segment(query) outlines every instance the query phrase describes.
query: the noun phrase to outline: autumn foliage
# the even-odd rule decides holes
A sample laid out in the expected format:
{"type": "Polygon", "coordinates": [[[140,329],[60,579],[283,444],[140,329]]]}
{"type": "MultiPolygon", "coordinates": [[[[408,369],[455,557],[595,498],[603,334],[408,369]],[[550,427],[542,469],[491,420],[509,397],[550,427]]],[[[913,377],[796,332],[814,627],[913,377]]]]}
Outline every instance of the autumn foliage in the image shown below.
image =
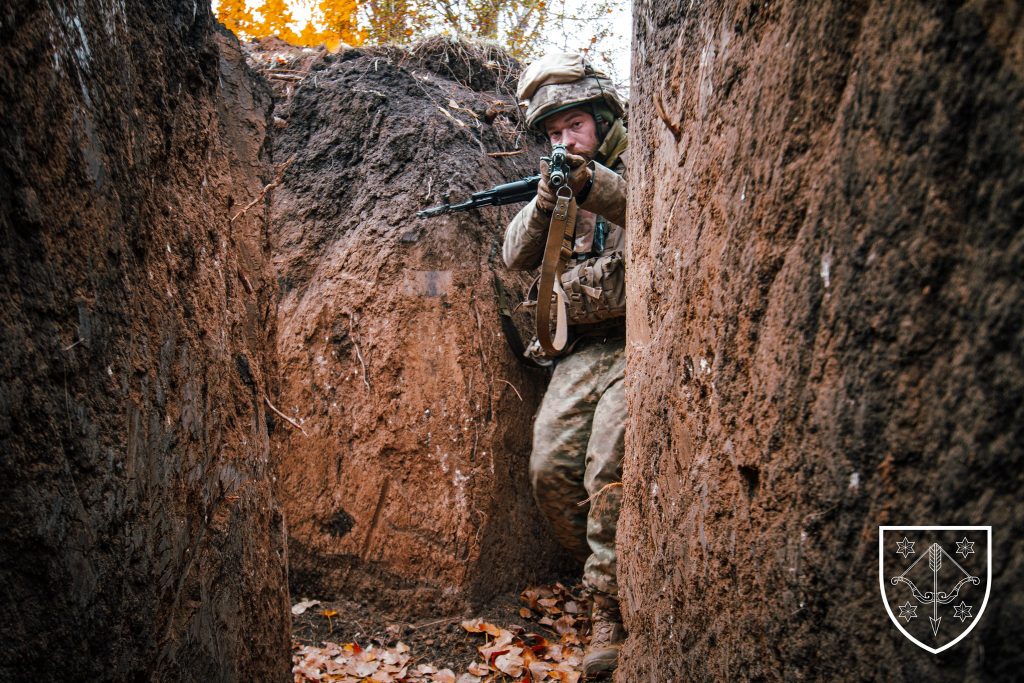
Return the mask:
{"type": "Polygon", "coordinates": [[[243,40],[274,36],[294,45],[305,46],[325,45],[332,50],[343,44],[353,46],[364,44],[406,44],[432,33],[453,36],[477,38],[499,43],[514,56],[522,58],[530,55],[548,16],[546,0],[362,0],[321,0],[313,5],[312,20],[297,32],[292,6],[297,0],[265,0],[258,6],[251,7],[245,0],[221,0],[216,6],[217,18],[229,29],[243,40]]]}
{"type": "Polygon", "coordinates": [[[582,6],[572,5],[566,0],[264,0],[221,0],[214,5],[218,19],[242,40],[275,36],[293,45],[312,47],[322,45],[333,51],[344,45],[405,45],[436,35],[483,41],[500,46],[512,57],[525,62],[537,56],[546,48],[577,49],[590,57],[607,62],[611,59],[600,47],[613,34],[608,17],[627,0],[593,0],[582,6]],[[297,22],[293,10],[299,6],[310,9],[312,13],[303,13],[297,22]]]}
{"type": "Polygon", "coordinates": [[[216,9],[218,19],[230,30],[242,39],[249,39],[276,36],[292,45],[309,46],[325,45],[333,51],[343,44],[353,46],[362,44],[366,40],[367,32],[358,26],[357,17],[359,6],[356,0],[321,0],[314,5],[313,21],[309,22],[297,33],[293,27],[295,21],[288,2],[284,0],[266,0],[253,10],[245,0],[221,0],[216,9]]]}

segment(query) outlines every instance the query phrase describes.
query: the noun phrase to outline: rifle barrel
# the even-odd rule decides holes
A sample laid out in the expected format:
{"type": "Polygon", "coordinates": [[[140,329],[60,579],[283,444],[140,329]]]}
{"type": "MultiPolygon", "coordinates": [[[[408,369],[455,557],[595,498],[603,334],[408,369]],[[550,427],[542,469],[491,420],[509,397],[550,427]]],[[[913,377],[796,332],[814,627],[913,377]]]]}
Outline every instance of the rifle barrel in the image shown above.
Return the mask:
{"type": "Polygon", "coordinates": [[[535,196],[541,175],[536,175],[522,178],[516,181],[495,186],[489,189],[473,193],[469,200],[456,204],[448,203],[422,210],[417,213],[417,217],[431,217],[451,212],[461,211],[488,206],[498,206],[513,203],[529,201],[535,196]]]}

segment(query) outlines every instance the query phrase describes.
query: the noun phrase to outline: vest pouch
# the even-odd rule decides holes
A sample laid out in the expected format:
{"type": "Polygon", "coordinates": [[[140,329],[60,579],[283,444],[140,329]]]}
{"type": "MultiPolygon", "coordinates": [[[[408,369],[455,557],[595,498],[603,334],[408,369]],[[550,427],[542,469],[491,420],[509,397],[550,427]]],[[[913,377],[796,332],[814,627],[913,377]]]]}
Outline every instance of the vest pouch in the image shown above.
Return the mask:
{"type": "Polygon", "coordinates": [[[569,322],[573,325],[597,323],[625,315],[625,284],[623,259],[620,253],[616,252],[606,256],[590,258],[577,264],[562,275],[562,283],[567,296],[569,322]]]}

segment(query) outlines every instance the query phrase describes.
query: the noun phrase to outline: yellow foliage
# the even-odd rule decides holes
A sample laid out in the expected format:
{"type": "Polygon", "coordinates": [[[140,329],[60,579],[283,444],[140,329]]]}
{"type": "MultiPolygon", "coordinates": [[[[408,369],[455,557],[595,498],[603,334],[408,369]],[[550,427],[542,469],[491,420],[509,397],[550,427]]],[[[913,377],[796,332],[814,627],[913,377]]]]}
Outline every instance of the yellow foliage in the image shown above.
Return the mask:
{"type": "Polygon", "coordinates": [[[317,4],[312,21],[308,23],[297,33],[292,26],[294,19],[287,0],[265,0],[254,11],[250,11],[245,0],[221,0],[217,10],[217,18],[241,39],[246,40],[275,36],[293,45],[312,46],[324,45],[333,51],[343,44],[353,46],[362,44],[366,38],[366,31],[357,25],[358,0],[322,0],[317,4]]]}
{"type": "MultiPolygon", "coordinates": [[[[526,62],[542,48],[544,34],[567,35],[576,29],[585,40],[588,23],[611,12],[623,0],[594,0],[578,9],[567,11],[565,4],[543,0],[306,0],[312,7],[312,21],[296,31],[290,6],[298,0],[264,0],[253,11],[248,8],[246,0],[219,0],[217,17],[242,40],[274,36],[294,45],[315,47],[322,45],[335,52],[341,45],[356,46],[364,44],[408,44],[433,33],[483,39],[499,43],[513,56],[526,62]],[[361,16],[366,22],[366,26],[359,26],[361,16]]],[[[576,48],[586,52],[595,51],[611,31],[595,26],[590,42],[576,48]]]]}
{"type": "Polygon", "coordinates": [[[285,41],[296,45],[299,37],[289,25],[294,21],[286,0],[265,0],[257,11],[262,19],[255,28],[254,37],[276,36],[285,41]]]}
{"type": "Polygon", "coordinates": [[[246,0],[221,0],[217,12],[218,19],[231,31],[241,38],[251,37],[254,26],[253,14],[248,10],[246,0]]]}
{"type": "Polygon", "coordinates": [[[366,38],[366,31],[357,26],[357,13],[359,6],[357,0],[322,0],[319,4],[324,30],[321,34],[328,43],[328,49],[335,49],[339,42],[354,46],[362,44],[366,38]],[[332,40],[336,45],[331,45],[332,40]]]}

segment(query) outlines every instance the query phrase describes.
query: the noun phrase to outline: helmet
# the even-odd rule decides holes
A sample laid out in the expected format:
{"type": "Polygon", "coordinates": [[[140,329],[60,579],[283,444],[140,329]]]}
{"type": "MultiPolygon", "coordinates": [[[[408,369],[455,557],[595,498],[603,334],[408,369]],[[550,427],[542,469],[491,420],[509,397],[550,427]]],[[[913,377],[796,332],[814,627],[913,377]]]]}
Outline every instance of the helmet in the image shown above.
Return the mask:
{"type": "Polygon", "coordinates": [[[531,129],[539,130],[539,124],[549,115],[586,103],[594,103],[595,116],[604,113],[613,119],[625,117],[625,108],[609,77],[597,70],[578,53],[557,52],[548,54],[528,66],[521,75],[517,90],[517,98],[525,109],[526,126],[531,129]]]}

